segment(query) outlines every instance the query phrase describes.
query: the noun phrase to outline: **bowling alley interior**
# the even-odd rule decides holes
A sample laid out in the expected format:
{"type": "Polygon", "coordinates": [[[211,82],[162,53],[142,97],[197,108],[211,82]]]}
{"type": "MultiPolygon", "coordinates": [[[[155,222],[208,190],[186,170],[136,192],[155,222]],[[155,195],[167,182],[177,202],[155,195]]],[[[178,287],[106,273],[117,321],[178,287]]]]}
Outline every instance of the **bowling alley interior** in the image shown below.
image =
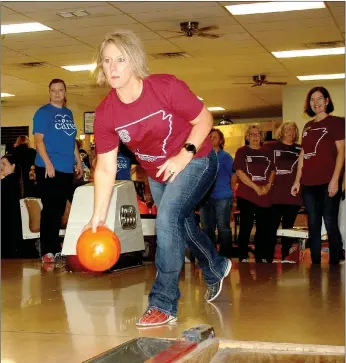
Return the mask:
{"type": "MultiPolygon", "coordinates": [[[[1,362],[6,363],[165,362],[345,362],[345,170],[342,164],[334,195],[333,222],[324,216],[313,228],[312,186],[301,185],[295,200],[291,191],[297,173],[307,165],[318,153],[326,128],[310,154],[301,147],[304,137],[312,132],[305,125],[319,115],[310,90],[324,97],[328,119],[345,124],[345,1],[286,2],[282,1],[259,2],[251,0],[218,2],[86,1],[2,1],[1,9],[1,362]],[[158,251],[156,221],[161,212],[151,193],[148,175],[138,153],[128,148],[124,137],[118,147],[117,172],[100,250],[109,260],[97,260],[90,241],[95,234],[81,233],[93,214],[95,172],[97,156],[94,128],[95,110],[111,91],[111,86],[96,84],[95,75],[97,50],[106,35],[120,29],[132,31],[140,40],[145,52],[150,74],[171,74],[184,82],[213,117],[210,146],[233,162],[226,177],[228,207],[217,213],[208,211],[214,222],[207,221],[205,204],[222,199],[209,197],[210,188],[191,212],[203,234],[207,234],[216,252],[232,261],[230,272],[221,281],[220,295],[209,303],[205,297],[207,288],[198,259],[186,245],[185,258],[180,274],[177,322],[142,328],[135,324],[148,307],[148,298],[157,275],[155,260],[158,251]],[[58,178],[58,171],[53,175],[43,156],[44,132],[38,125],[38,109],[55,101],[52,88],[63,84],[64,104],[70,111],[55,118],[55,128],[72,140],[73,155],[78,155],[62,204],[58,193],[48,198],[41,186],[58,178]],[[279,218],[274,229],[275,212],[263,219],[262,210],[271,210],[285,202],[269,202],[268,206],[245,210],[245,202],[258,205],[243,198],[244,176],[256,187],[257,176],[249,171],[251,157],[247,156],[246,169],[236,168],[241,150],[250,148],[256,135],[261,138],[259,151],[275,156],[271,162],[274,181],[256,193],[268,194],[269,201],[278,180],[293,177],[284,192],[294,209],[291,224],[279,218]],[[42,210],[60,210],[55,240],[60,250],[52,254],[41,242],[41,234],[53,235],[42,210]],[[271,145],[281,144],[290,129],[299,152],[274,150],[271,145]],[[284,169],[276,166],[284,152],[295,155],[294,163],[284,169]],[[271,257],[259,258],[260,241],[271,257]],[[226,228],[218,220],[220,212],[226,215],[226,228]]],[[[336,131],[326,152],[334,162],[345,137],[336,131]]],[[[315,164],[313,175],[325,175],[331,165],[315,164]]],[[[224,170],[219,156],[219,173],[224,170]]],[[[52,151],[46,143],[46,156],[52,151]]],[[[331,193],[331,180],[327,192],[331,193]]]]}

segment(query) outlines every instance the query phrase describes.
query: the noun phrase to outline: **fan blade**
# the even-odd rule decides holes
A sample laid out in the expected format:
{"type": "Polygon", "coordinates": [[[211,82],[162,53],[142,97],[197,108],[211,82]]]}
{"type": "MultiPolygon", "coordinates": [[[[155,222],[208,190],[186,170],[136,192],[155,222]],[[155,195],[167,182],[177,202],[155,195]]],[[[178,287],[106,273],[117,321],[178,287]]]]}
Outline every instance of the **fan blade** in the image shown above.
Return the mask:
{"type": "Polygon", "coordinates": [[[287,82],[264,82],[265,84],[276,85],[287,85],[287,82]]]}
{"type": "Polygon", "coordinates": [[[176,38],[183,37],[186,35],[184,34],[180,34],[182,35],[178,35],[166,38],[164,39],[171,39],[176,38]]]}
{"type": "Polygon", "coordinates": [[[201,32],[202,32],[214,30],[218,30],[220,28],[217,26],[206,26],[208,27],[204,27],[197,29],[201,32]]]}
{"type": "Polygon", "coordinates": [[[258,83],[254,84],[250,87],[253,88],[251,87],[256,87],[260,86],[260,84],[256,84],[258,83]]]}
{"type": "Polygon", "coordinates": [[[214,34],[202,33],[198,33],[195,35],[202,37],[213,39],[219,38],[219,35],[214,34]]]}
{"type": "Polygon", "coordinates": [[[175,33],[184,34],[184,32],[180,31],[166,30],[155,30],[155,32],[171,32],[175,33]]]}
{"type": "Polygon", "coordinates": [[[246,85],[252,84],[251,85],[254,83],[231,83],[233,84],[246,85]]]}

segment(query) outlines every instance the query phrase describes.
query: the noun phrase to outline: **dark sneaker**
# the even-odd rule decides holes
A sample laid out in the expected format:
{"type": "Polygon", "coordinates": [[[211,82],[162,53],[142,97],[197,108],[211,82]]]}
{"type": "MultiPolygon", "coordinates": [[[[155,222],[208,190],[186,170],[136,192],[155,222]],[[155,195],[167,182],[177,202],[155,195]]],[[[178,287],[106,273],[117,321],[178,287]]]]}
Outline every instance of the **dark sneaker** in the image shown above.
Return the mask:
{"type": "Polygon", "coordinates": [[[207,290],[205,296],[206,301],[209,302],[210,302],[216,299],[220,294],[222,290],[223,282],[224,278],[227,277],[231,270],[232,264],[231,260],[228,260],[226,270],[221,280],[212,285],[207,285],[207,290]]]}
{"type": "Polygon", "coordinates": [[[137,320],[136,325],[140,327],[160,326],[161,325],[167,324],[174,323],[177,321],[177,317],[172,316],[164,313],[154,308],[147,310],[140,319],[137,320]]]}

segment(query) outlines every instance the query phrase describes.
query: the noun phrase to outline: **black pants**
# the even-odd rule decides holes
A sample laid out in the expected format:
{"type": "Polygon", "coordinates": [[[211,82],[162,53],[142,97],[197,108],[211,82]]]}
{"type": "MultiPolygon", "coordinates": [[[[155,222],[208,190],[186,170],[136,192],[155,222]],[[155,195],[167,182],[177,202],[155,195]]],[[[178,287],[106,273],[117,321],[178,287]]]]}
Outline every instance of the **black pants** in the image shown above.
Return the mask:
{"type": "MultiPolygon", "coordinates": [[[[277,238],[276,236],[280,223],[282,223],[282,228],[285,229],[293,228],[297,215],[300,209],[300,205],[282,204],[273,204],[272,207],[272,215],[271,220],[272,226],[273,240],[272,238],[273,244],[271,248],[269,257],[267,258],[268,262],[272,262],[274,257],[275,249],[277,238]]],[[[281,249],[282,261],[289,255],[289,251],[292,246],[294,239],[286,237],[281,237],[282,251],[281,249]]]]}
{"type": "Polygon", "coordinates": [[[328,184],[322,184],[324,185],[310,186],[303,186],[303,194],[304,204],[307,210],[308,214],[309,240],[312,263],[317,264],[321,264],[321,238],[322,216],[324,221],[328,236],[329,248],[329,264],[339,264],[342,252],[342,240],[338,224],[338,218],[341,193],[341,186],[334,197],[329,197],[328,192],[328,184]]]}
{"type": "Polygon", "coordinates": [[[239,254],[239,261],[248,258],[248,245],[250,238],[252,227],[253,229],[254,220],[256,220],[255,250],[255,256],[256,262],[262,262],[262,259],[268,258],[269,252],[269,246],[271,246],[270,238],[272,238],[268,225],[271,214],[271,207],[267,208],[259,206],[245,199],[238,197],[238,207],[240,211],[240,229],[238,238],[239,254]]]}
{"type": "Polygon", "coordinates": [[[55,178],[45,178],[45,168],[40,167],[36,167],[36,176],[39,188],[43,208],[41,212],[40,234],[41,250],[41,255],[43,256],[47,253],[51,253],[55,254],[61,251],[61,248],[59,240],[59,233],[61,221],[61,217],[63,216],[66,206],[66,202],[70,191],[73,178],[73,173],[66,173],[55,171],[55,178]]]}

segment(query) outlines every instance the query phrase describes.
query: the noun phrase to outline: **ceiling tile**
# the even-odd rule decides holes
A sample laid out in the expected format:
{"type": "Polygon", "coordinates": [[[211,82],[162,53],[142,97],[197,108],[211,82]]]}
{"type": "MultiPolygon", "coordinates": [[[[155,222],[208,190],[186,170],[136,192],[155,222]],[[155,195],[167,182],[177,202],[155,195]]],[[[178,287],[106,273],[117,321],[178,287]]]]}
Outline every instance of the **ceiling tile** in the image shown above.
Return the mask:
{"type": "Polygon", "coordinates": [[[129,14],[151,13],[154,12],[165,12],[176,11],[174,10],[189,12],[194,11],[197,7],[201,11],[209,12],[211,8],[219,8],[218,2],[206,2],[170,1],[164,2],[160,1],[156,2],[151,2],[112,2],[113,6],[115,6],[119,9],[129,14]]]}
{"type": "Polygon", "coordinates": [[[14,10],[21,13],[37,11],[45,10],[49,10],[53,11],[66,8],[66,7],[71,8],[76,8],[78,9],[86,7],[98,6],[103,5],[107,5],[107,2],[76,2],[70,1],[72,2],[61,1],[59,2],[55,1],[49,2],[51,1],[22,2],[24,1],[6,1],[5,6],[10,9],[14,10]]]}
{"type": "Polygon", "coordinates": [[[345,22],[344,3],[327,1],[328,9],[252,15],[248,16],[233,16],[226,11],[222,2],[97,2],[47,2],[19,2],[13,1],[2,4],[2,23],[31,19],[52,27],[57,30],[44,32],[6,35],[2,42],[1,64],[2,86],[19,95],[6,102],[5,107],[16,107],[47,102],[47,85],[52,78],[59,77],[65,80],[68,86],[68,100],[81,103],[81,109],[93,110],[108,91],[108,87],[100,88],[96,86],[91,72],[70,72],[62,69],[61,65],[86,64],[94,61],[96,47],[106,34],[118,29],[128,29],[134,31],[141,39],[148,56],[149,68],[153,73],[171,73],[186,81],[192,90],[204,99],[207,106],[222,106],[226,108],[225,113],[240,115],[244,118],[281,116],[281,92],[283,87],[273,86],[253,88],[249,85],[240,85],[235,83],[252,83],[252,76],[264,72],[269,80],[286,81],[289,85],[302,83],[295,76],[301,74],[340,72],[344,70],[344,58],[339,56],[277,60],[269,52],[276,50],[300,49],[306,42],[341,40],[345,22]],[[198,21],[200,27],[215,25],[220,29],[210,32],[220,35],[219,39],[212,40],[196,36],[189,38],[185,37],[171,38],[175,33],[166,30],[179,31],[181,21],[198,21]],[[56,13],[84,9],[90,13],[89,17],[77,19],[62,19],[56,13]],[[170,59],[155,59],[154,54],[163,52],[187,52],[192,58],[170,59]],[[38,61],[48,63],[43,68],[25,69],[18,63],[38,61]]]}

